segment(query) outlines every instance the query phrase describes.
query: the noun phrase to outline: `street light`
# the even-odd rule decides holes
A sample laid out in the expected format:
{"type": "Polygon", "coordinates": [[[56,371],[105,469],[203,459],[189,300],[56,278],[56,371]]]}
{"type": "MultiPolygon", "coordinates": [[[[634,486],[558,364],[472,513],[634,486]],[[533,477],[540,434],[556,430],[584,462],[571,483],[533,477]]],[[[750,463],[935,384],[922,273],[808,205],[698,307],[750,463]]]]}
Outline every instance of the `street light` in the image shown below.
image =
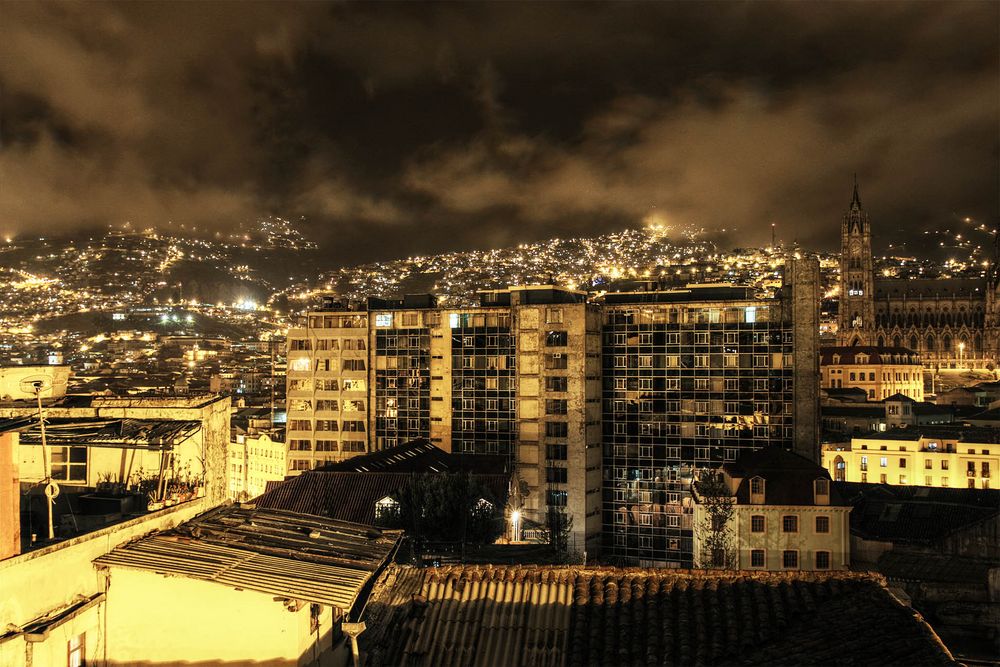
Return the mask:
{"type": "Polygon", "coordinates": [[[965,344],[964,342],[960,342],[959,345],[959,363],[960,367],[962,366],[964,358],[964,354],[965,344]]]}
{"type": "Polygon", "coordinates": [[[512,533],[512,537],[511,541],[515,542],[519,542],[520,538],[519,534],[520,530],[521,513],[518,509],[511,512],[512,533]]]}

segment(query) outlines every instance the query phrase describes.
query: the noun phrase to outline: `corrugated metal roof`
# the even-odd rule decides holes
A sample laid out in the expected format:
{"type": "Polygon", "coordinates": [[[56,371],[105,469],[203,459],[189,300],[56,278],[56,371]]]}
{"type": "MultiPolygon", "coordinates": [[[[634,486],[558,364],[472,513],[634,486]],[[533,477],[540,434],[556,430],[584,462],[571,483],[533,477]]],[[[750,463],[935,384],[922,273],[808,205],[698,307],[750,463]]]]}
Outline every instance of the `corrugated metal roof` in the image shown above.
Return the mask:
{"type": "Polygon", "coordinates": [[[174,529],[128,544],[94,560],[98,566],[145,570],[168,576],[182,576],[299,600],[332,605],[346,611],[351,608],[366,582],[391,554],[400,536],[400,531],[381,531],[370,527],[294,513],[232,506],[213,510],[174,529]]]}
{"type": "MultiPolygon", "coordinates": [[[[112,419],[46,418],[46,437],[49,444],[99,446],[120,448],[125,447],[148,448],[170,448],[179,444],[201,429],[201,421],[195,420],[112,419]]],[[[20,433],[20,444],[41,444],[41,429],[36,419],[20,433]]]]}
{"type": "Polygon", "coordinates": [[[419,438],[394,447],[350,458],[340,462],[327,464],[317,469],[321,471],[342,472],[380,472],[413,473],[457,471],[467,471],[473,474],[500,474],[508,471],[511,466],[511,458],[503,455],[463,454],[446,452],[425,438],[419,438]]]}
{"type": "MultiPolygon", "coordinates": [[[[258,507],[279,509],[331,517],[339,520],[370,524],[375,523],[375,502],[398,492],[414,475],[405,473],[308,471],[271,487],[254,501],[258,507]]],[[[486,499],[501,506],[506,503],[510,476],[503,474],[491,475],[472,475],[471,479],[482,485],[493,497],[486,499]]]]}
{"type": "Polygon", "coordinates": [[[851,664],[954,664],[950,654],[926,623],[889,595],[880,576],[851,573],[782,573],[712,572],[544,566],[540,567],[465,566],[422,569],[392,566],[383,574],[368,604],[361,646],[367,666],[503,667],[528,666],[746,664],[752,665],[851,664]]]}

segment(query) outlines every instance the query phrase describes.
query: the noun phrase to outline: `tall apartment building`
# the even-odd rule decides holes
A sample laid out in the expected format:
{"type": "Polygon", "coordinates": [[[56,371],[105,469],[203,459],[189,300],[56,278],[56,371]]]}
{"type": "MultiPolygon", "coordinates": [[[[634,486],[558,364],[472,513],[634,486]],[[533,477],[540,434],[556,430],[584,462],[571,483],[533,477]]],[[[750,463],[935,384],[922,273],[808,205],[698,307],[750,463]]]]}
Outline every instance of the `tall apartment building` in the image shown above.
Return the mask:
{"type": "Polygon", "coordinates": [[[790,260],[780,298],[759,299],[747,287],[695,286],[686,289],[612,293],[590,300],[585,293],[551,286],[516,287],[480,293],[480,307],[460,309],[439,308],[430,295],[346,305],[327,298],[322,309],[307,314],[305,327],[289,330],[288,415],[289,471],[294,472],[368,451],[383,450],[422,436],[447,451],[511,455],[516,464],[524,520],[543,522],[550,507],[572,517],[571,541],[575,551],[616,555],[626,562],[691,564],[691,501],[684,491],[696,469],[734,458],[741,451],[775,444],[818,461],[818,267],[815,262],[790,260]]]}

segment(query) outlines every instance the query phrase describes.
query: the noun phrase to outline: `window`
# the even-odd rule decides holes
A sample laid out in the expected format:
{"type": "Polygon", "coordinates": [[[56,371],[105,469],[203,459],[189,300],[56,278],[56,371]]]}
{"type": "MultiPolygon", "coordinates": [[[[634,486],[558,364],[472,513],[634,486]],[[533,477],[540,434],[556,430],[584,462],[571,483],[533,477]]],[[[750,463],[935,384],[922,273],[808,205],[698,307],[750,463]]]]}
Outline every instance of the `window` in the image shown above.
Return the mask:
{"type": "Polygon", "coordinates": [[[815,568],[818,570],[825,570],[830,569],[830,551],[817,551],[815,554],[815,568]]]}
{"type": "Polygon", "coordinates": [[[86,634],[84,633],[70,639],[67,646],[68,663],[68,667],[84,667],[86,664],[86,634]]]}
{"type": "Polygon", "coordinates": [[[545,433],[546,437],[559,438],[564,438],[568,436],[568,424],[565,422],[546,422],[545,433]]]}
{"type": "Polygon", "coordinates": [[[798,551],[794,550],[784,550],[782,557],[783,569],[798,569],[798,551]]]}
{"type": "Polygon", "coordinates": [[[550,491],[547,492],[547,505],[554,507],[565,507],[567,504],[567,491],[550,491]]]}
{"type": "Polygon", "coordinates": [[[902,468],[906,468],[907,466],[907,460],[904,458],[900,458],[899,461],[899,467],[902,468]]]}
{"type": "Polygon", "coordinates": [[[563,323],[563,312],[562,308],[546,308],[546,323],[563,323]]]}
{"type": "Polygon", "coordinates": [[[377,313],[375,317],[375,327],[391,327],[393,323],[393,317],[391,313],[377,313]]]}
{"type": "Polygon", "coordinates": [[[764,515],[752,515],[751,518],[751,533],[765,533],[766,519],[764,515]]]}
{"type": "Polygon", "coordinates": [[[550,460],[567,460],[567,445],[546,445],[546,458],[550,460]]]}
{"type": "Polygon", "coordinates": [[[695,355],[694,360],[694,366],[697,368],[705,368],[709,367],[709,355],[695,355]]]}
{"type": "Polygon", "coordinates": [[[782,518],[782,532],[787,533],[798,533],[798,519],[797,515],[784,515],[782,518]]]}
{"type": "Polygon", "coordinates": [[[568,368],[568,354],[556,354],[549,354],[545,355],[545,368],[549,370],[560,370],[568,368]]]}
{"type": "Polygon", "coordinates": [[[949,461],[945,460],[941,460],[941,467],[940,465],[941,470],[948,470],[949,468],[949,461]]]}
{"type": "Polygon", "coordinates": [[[887,467],[887,457],[880,457],[880,467],[885,468],[887,467]]]}
{"type": "Polygon", "coordinates": [[[567,391],[568,383],[568,378],[564,377],[547,377],[545,381],[546,383],[546,391],[557,392],[563,392],[567,391]]]}
{"type": "Polygon", "coordinates": [[[830,531],[830,517],[826,515],[820,515],[815,517],[815,532],[819,534],[828,534],[830,531]]]}
{"type": "Polygon", "coordinates": [[[545,342],[546,346],[566,346],[568,336],[566,331],[549,331],[546,335],[546,340],[545,342]]]}
{"type": "Polygon", "coordinates": [[[50,447],[51,477],[57,481],[77,482],[87,482],[87,447],[50,447]]]}
{"type": "Polygon", "coordinates": [[[756,549],[751,550],[751,559],[750,566],[753,568],[764,568],[766,564],[766,554],[764,550],[756,549]]]}
{"type": "Polygon", "coordinates": [[[550,398],[545,400],[545,414],[550,415],[562,415],[566,414],[566,410],[567,402],[565,398],[550,398]]]}
{"type": "Polygon", "coordinates": [[[560,483],[564,484],[567,483],[568,473],[566,468],[552,467],[548,467],[546,470],[546,481],[549,483],[560,483]]]}
{"type": "Polygon", "coordinates": [[[380,521],[393,518],[398,512],[400,507],[400,503],[390,496],[387,496],[375,502],[375,515],[376,521],[380,521]]]}

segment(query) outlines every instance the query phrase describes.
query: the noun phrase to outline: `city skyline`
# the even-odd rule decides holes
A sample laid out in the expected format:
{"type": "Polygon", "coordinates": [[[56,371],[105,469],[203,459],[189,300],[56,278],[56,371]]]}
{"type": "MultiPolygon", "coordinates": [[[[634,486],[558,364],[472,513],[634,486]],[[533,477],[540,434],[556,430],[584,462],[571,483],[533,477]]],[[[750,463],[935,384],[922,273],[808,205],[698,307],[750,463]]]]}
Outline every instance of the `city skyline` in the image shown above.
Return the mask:
{"type": "Polygon", "coordinates": [[[985,3],[642,4],[618,5],[429,5],[406,11],[395,5],[253,4],[251,10],[228,4],[9,5],[2,32],[3,140],[0,232],[13,235],[87,229],[131,221],[140,228],[183,224],[225,232],[269,212],[306,221],[304,231],[340,264],[474,248],[495,248],[548,238],[591,236],[652,223],[734,230],[739,241],[764,246],[775,222],[786,241],[832,250],[853,173],[887,243],[899,242],[912,228],[961,222],[967,217],[993,224],[997,215],[998,5],[985,3]]]}

